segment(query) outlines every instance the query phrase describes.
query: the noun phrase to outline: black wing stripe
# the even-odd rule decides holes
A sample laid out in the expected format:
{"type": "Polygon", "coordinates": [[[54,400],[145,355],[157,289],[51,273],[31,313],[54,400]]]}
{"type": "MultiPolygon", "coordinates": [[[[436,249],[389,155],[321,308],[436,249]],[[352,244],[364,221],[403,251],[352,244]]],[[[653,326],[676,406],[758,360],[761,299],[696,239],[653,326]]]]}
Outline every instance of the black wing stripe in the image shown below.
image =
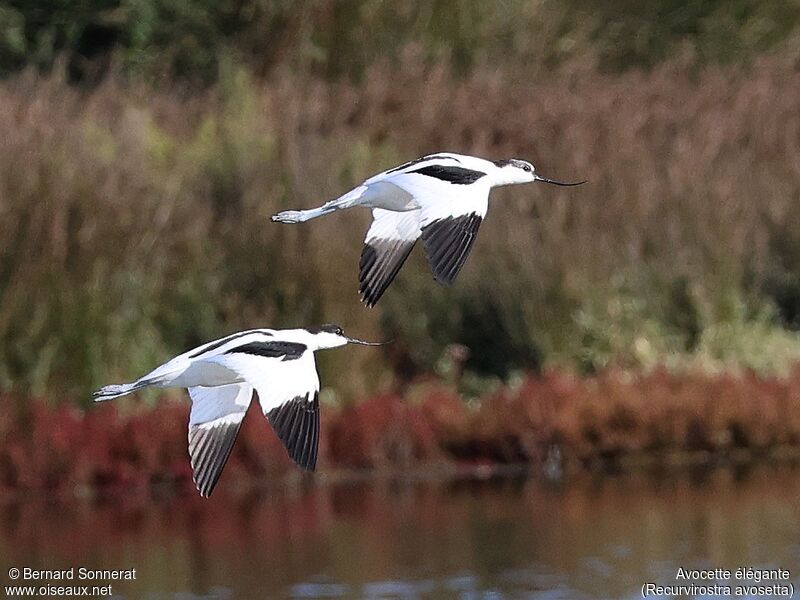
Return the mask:
{"type": "Polygon", "coordinates": [[[423,175],[451,183],[457,185],[466,185],[474,183],[486,175],[484,172],[468,169],[462,167],[438,165],[435,164],[422,167],[409,172],[423,175]]]}
{"type": "Polygon", "coordinates": [[[253,330],[233,334],[209,344],[201,347],[191,354],[190,353],[189,358],[194,358],[204,353],[209,352],[235,339],[257,333],[271,338],[272,334],[263,330],[253,330]]]}
{"type": "Polygon", "coordinates": [[[403,240],[371,239],[363,248],[360,262],[359,289],[363,301],[370,307],[374,306],[394,279],[404,264],[414,246],[416,240],[403,240]]]}
{"type": "Polygon", "coordinates": [[[422,239],[424,244],[426,255],[431,266],[436,281],[445,285],[449,285],[454,281],[467,259],[482,221],[482,217],[475,213],[438,220],[429,224],[422,229],[422,239]]]}
{"type": "Polygon", "coordinates": [[[269,421],[290,456],[301,468],[312,471],[316,468],[319,437],[319,405],[318,396],[315,392],[312,400],[302,396],[296,397],[266,413],[269,421]]]}
{"type": "Polygon", "coordinates": [[[439,154],[435,154],[422,157],[409,161],[387,171],[386,170],[386,174],[394,173],[419,163],[430,160],[452,160],[456,162],[460,163],[460,160],[454,157],[439,154]]]}
{"type": "Polygon", "coordinates": [[[202,496],[207,497],[211,494],[217,483],[234,445],[240,429],[241,421],[235,422],[226,422],[209,426],[197,425],[191,425],[189,431],[189,451],[193,473],[193,479],[198,490],[202,496]]]}
{"type": "Polygon", "coordinates": [[[280,358],[284,361],[299,359],[307,349],[306,345],[300,343],[281,341],[255,341],[228,349],[224,354],[241,353],[273,358],[280,358]]]}

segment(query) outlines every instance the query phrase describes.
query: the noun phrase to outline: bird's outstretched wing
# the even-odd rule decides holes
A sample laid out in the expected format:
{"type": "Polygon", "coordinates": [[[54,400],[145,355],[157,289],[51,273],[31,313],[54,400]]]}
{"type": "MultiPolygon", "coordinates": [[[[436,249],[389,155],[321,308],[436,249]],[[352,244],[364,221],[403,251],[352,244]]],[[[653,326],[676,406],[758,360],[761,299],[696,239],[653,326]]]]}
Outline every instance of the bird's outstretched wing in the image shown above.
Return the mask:
{"type": "Polygon", "coordinates": [[[224,352],[206,359],[234,372],[245,382],[256,390],[262,410],[292,459],[302,468],[313,471],[316,465],[319,439],[319,405],[318,401],[319,381],[312,352],[302,343],[276,342],[251,343],[231,347],[224,352]]]}
{"type": "Polygon", "coordinates": [[[481,181],[485,176],[484,172],[463,167],[430,164],[418,169],[405,172],[386,180],[410,193],[420,206],[419,223],[426,256],[437,282],[448,286],[453,282],[463,266],[469,254],[481,223],[487,212],[488,204],[489,185],[481,181]]]}
{"type": "Polygon", "coordinates": [[[373,211],[373,222],[366,235],[359,266],[359,291],[363,300],[369,308],[375,305],[393,280],[406,260],[420,234],[420,211],[396,212],[377,208],[373,211]]]}
{"type": "Polygon", "coordinates": [[[212,387],[192,387],[188,388],[192,403],[189,422],[188,445],[195,485],[202,496],[207,497],[211,494],[229,457],[245,414],[252,398],[253,387],[246,383],[212,387]]]}

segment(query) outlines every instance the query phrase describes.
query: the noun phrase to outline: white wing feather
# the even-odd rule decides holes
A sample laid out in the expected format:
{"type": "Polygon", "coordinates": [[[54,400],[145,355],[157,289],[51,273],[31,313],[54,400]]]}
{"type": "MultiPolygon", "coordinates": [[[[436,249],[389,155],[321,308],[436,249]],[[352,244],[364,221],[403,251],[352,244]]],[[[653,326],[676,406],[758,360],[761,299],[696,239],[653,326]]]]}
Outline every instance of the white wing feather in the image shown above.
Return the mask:
{"type": "Polygon", "coordinates": [[[319,380],[312,351],[306,350],[300,357],[291,359],[267,357],[236,352],[209,357],[206,361],[217,363],[236,373],[256,390],[262,409],[292,458],[304,469],[313,470],[316,464],[319,435],[319,406],[318,402],[319,380]]]}
{"type": "Polygon", "coordinates": [[[192,403],[189,422],[188,445],[194,481],[201,496],[209,496],[213,490],[230,455],[242,422],[252,398],[253,388],[247,384],[233,384],[215,387],[190,387],[188,390],[192,403]]]}

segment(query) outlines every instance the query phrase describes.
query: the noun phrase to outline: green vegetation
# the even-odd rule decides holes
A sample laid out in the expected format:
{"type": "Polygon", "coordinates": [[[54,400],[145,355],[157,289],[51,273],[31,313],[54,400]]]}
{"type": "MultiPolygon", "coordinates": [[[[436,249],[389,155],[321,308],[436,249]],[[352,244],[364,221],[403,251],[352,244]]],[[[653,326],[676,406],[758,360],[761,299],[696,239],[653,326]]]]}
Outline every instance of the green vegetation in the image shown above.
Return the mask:
{"type": "Polygon", "coordinates": [[[321,356],[329,401],[345,400],[436,369],[476,395],[521,371],[561,368],[588,374],[612,368],[743,369],[782,374],[800,355],[800,188],[798,147],[800,79],[794,62],[800,6],[797,2],[524,2],[484,3],[465,0],[419,4],[380,2],[106,2],[80,4],[0,2],[0,132],[0,337],[0,388],[61,398],[83,397],[93,385],[131,378],[186,347],[242,327],[337,321],[361,337],[397,337],[383,353],[355,349],[321,356]],[[336,215],[298,227],[273,225],[268,216],[281,209],[317,205],[380,169],[441,148],[489,156],[530,158],[547,176],[589,179],[588,185],[567,191],[540,185],[497,191],[473,254],[454,288],[436,287],[418,251],[373,312],[357,305],[357,262],[369,217],[366,211],[336,215]],[[451,344],[468,349],[462,373],[451,344]],[[326,377],[338,368],[348,377],[326,377]]]}
{"type": "Polygon", "coordinates": [[[0,76],[32,65],[47,71],[63,56],[73,79],[98,80],[114,61],[127,71],[166,84],[176,77],[207,83],[216,80],[221,62],[234,60],[260,76],[285,68],[335,77],[342,75],[360,77],[378,61],[402,62],[402,50],[412,46],[431,64],[447,58],[460,74],[487,64],[545,71],[584,58],[597,63],[602,69],[620,71],[633,67],[654,65],[682,50],[691,50],[702,60],[734,63],[797,39],[800,7],[798,0],[590,0],[505,0],[501,3],[478,0],[432,0],[428,2],[391,2],[383,0],[194,0],[186,3],[163,0],[85,0],[81,2],[0,0],[0,76]]]}

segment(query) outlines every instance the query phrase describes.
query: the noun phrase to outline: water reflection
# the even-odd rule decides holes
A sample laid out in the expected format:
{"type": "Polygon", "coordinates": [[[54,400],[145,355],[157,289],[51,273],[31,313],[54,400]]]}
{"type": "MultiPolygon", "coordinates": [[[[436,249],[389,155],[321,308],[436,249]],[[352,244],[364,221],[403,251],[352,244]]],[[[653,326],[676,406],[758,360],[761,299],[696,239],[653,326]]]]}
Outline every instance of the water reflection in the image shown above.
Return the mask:
{"type": "Polygon", "coordinates": [[[241,497],[219,494],[207,501],[194,496],[157,498],[109,498],[90,503],[51,503],[41,496],[7,499],[0,509],[0,554],[6,567],[137,569],[137,581],[114,584],[116,598],[482,598],[635,598],[645,581],[674,585],[678,566],[695,568],[780,567],[791,570],[796,585],[800,574],[800,468],[762,467],[756,469],[704,471],[678,474],[657,473],[580,479],[556,486],[539,480],[509,479],[479,482],[379,481],[326,484],[318,479],[287,488],[266,490],[241,497]]]}

